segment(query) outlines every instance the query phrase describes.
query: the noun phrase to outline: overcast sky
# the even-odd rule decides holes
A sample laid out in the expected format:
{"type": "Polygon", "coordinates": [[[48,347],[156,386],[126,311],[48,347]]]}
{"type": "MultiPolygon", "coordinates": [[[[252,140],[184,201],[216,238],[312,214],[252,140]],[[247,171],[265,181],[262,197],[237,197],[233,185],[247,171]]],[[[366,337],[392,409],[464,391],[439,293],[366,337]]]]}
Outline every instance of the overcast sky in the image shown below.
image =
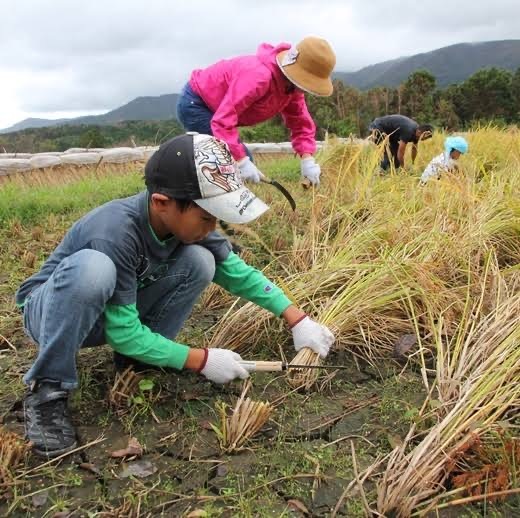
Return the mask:
{"type": "Polygon", "coordinates": [[[111,110],[139,96],[179,92],[193,68],[204,67],[222,58],[255,52],[259,43],[297,42],[306,35],[319,35],[329,40],[337,53],[337,71],[351,71],[385,60],[435,49],[455,43],[519,38],[520,0],[495,0],[491,3],[480,0],[437,0],[432,2],[375,0],[133,0],[18,0],[9,2],[2,0],[0,24],[0,129],[28,117],[57,118],[111,110]]]}

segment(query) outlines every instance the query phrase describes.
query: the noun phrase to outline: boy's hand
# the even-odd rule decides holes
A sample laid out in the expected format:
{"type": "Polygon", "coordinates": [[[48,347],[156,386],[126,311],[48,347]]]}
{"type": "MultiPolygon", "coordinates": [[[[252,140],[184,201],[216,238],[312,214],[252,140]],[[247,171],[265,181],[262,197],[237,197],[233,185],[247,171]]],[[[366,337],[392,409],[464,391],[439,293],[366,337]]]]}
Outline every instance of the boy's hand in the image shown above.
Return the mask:
{"type": "Polygon", "coordinates": [[[210,348],[206,350],[207,356],[205,363],[200,371],[206,378],[218,384],[223,384],[231,381],[237,378],[245,379],[249,376],[249,372],[239,363],[242,359],[240,355],[230,350],[217,348],[210,348]]]}
{"type": "Polygon", "coordinates": [[[304,347],[308,347],[318,354],[324,359],[327,355],[330,348],[334,342],[334,336],[328,328],[314,321],[307,316],[291,328],[295,350],[298,351],[304,347]]]}

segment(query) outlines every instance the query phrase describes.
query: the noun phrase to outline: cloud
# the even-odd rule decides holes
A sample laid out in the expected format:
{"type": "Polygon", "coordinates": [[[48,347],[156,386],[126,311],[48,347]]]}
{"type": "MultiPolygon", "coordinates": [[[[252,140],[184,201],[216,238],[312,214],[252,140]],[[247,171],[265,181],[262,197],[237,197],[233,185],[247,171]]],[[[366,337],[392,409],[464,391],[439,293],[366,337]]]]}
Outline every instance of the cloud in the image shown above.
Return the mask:
{"type": "MultiPolygon", "coordinates": [[[[482,1],[461,0],[457,3],[442,1],[426,4],[407,0],[394,4],[383,0],[363,0],[318,2],[306,0],[230,0],[190,2],[115,0],[101,2],[19,0],[3,11],[0,38],[0,97],[11,104],[11,114],[69,111],[73,110],[96,111],[112,109],[140,95],[155,95],[180,91],[192,69],[206,66],[222,58],[254,52],[260,42],[296,42],[310,33],[328,38],[337,53],[337,71],[351,71],[376,62],[426,51],[457,42],[516,38],[520,6],[517,0],[494,0],[492,16],[482,1]]],[[[6,116],[0,112],[0,128],[6,116]]]]}

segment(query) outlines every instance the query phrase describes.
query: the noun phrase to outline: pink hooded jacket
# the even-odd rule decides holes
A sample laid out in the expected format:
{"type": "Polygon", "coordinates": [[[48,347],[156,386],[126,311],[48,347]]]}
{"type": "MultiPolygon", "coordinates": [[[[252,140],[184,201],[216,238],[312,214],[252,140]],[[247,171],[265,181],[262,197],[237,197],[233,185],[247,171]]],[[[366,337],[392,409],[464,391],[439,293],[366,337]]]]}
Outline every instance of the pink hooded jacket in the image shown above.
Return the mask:
{"type": "Polygon", "coordinates": [[[237,161],[246,156],[244,148],[239,141],[238,127],[254,125],[267,120],[280,113],[285,125],[290,131],[293,149],[300,155],[307,153],[313,154],[316,149],[315,137],[316,127],[308,111],[303,92],[297,90],[286,94],[287,82],[276,61],[276,56],[279,52],[291,48],[290,44],[284,43],[274,46],[265,43],[260,45],[256,55],[248,55],[220,61],[204,69],[198,69],[193,71],[189,81],[192,90],[201,97],[210,110],[214,113],[211,126],[214,136],[224,141],[229,145],[232,154],[237,161]]]}

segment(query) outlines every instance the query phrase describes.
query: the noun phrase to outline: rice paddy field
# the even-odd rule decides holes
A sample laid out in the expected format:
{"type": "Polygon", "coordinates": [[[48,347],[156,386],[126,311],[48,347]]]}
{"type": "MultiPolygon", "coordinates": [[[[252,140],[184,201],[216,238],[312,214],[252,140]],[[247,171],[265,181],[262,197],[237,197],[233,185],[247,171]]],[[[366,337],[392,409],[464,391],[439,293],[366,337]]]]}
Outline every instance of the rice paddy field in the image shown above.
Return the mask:
{"type": "MultiPolygon", "coordinates": [[[[115,372],[109,346],[82,350],[78,356],[81,385],[72,395],[71,404],[81,446],[73,454],[47,462],[32,456],[23,438],[22,401],[25,389],[20,379],[35,357],[37,347],[26,337],[13,298],[18,284],[37,269],[77,218],[105,201],[134,194],[143,188],[142,165],[36,171],[0,179],[0,512],[1,516],[147,517],[155,516],[214,517],[350,516],[520,517],[520,132],[486,127],[466,135],[471,151],[460,159],[460,170],[420,187],[419,178],[429,160],[441,152],[444,134],[420,144],[416,164],[381,175],[378,166],[382,150],[370,145],[331,143],[319,156],[323,181],[318,189],[304,189],[299,182],[299,162],[292,157],[257,159],[265,174],[283,183],[297,200],[296,213],[272,185],[251,187],[272,206],[270,211],[248,227],[230,226],[231,239],[242,246],[241,255],[282,287],[294,302],[334,331],[337,343],[325,363],[347,368],[252,374],[249,380],[218,387],[191,373],[157,370],[115,372]]],[[[307,350],[296,359],[284,323],[263,310],[235,298],[213,285],[205,292],[178,340],[191,345],[230,347],[249,360],[282,360],[320,364],[307,350]]]]}

